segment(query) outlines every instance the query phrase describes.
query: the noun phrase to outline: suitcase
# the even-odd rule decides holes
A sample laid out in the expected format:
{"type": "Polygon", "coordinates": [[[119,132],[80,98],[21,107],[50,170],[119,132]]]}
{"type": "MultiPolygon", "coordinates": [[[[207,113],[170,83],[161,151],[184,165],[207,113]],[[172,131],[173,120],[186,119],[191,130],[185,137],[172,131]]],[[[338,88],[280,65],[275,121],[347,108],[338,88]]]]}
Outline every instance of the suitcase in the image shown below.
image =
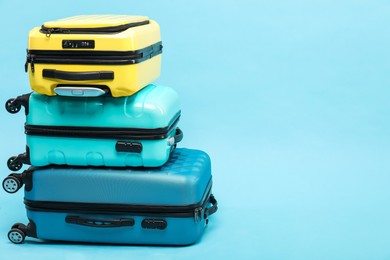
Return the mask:
{"type": "Polygon", "coordinates": [[[217,202],[212,194],[212,180],[209,156],[203,151],[179,148],[174,151],[167,164],[159,168],[98,168],[78,167],[68,168],[64,166],[32,167],[20,174],[12,174],[3,181],[3,188],[9,192],[15,192],[25,183],[25,195],[24,200],[29,221],[28,225],[18,223],[12,226],[7,237],[14,243],[22,243],[26,236],[47,240],[55,240],[85,242],[104,243],[171,245],[189,245],[199,240],[208,222],[208,217],[217,210],[217,202]]]}
{"type": "Polygon", "coordinates": [[[7,163],[10,170],[17,171],[22,167],[23,163],[35,166],[45,166],[50,164],[84,166],[115,166],[119,167],[132,166],[158,167],[166,162],[171,152],[182,138],[182,132],[177,126],[180,116],[179,97],[172,88],[150,84],[134,95],[126,97],[114,98],[109,95],[79,98],[59,96],[51,96],[41,95],[34,92],[7,101],[6,106],[9,112],[16,113],[25,105],[26,119],[25,130],[27,143],[26,152],[10,158],[7,163]]]}
{"type": "MultiPolygon", "coordinates": [[[[52,96],[57,94],[66,95],[79,95],[77,91],[69,91],[69,86],[73,89],[82,89],[92,87],[97,90],[92,95],[101,95],[109,91],[113,97],[127,96],[131,95],[150,83],[160,75],[161,58],[162,48],[159,25],[154,21],[145,16],[111,15],[83,15],[43,23],[42,27],[34,27],[29,34],[27,58],[25,68],[29,75],[31,88],[38,93],[52,96]]],[[[85,91],[84,95],[91,92],[85,91]]]]}

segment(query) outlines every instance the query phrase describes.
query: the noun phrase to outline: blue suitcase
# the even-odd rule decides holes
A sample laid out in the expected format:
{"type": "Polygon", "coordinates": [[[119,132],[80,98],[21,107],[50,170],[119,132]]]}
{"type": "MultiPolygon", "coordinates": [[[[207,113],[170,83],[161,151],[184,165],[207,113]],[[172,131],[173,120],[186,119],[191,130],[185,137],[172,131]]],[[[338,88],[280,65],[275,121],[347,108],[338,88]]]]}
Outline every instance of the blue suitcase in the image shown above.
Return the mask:
{"type": "Polygon", "coordinates": [[[170,154],[182,137],[182,132],[177,127],[180,115],[179,99],[177,94],[172,88],[150,84],[132,96],[116,98],[106,95],[95,97],[71,97],[55,96],[51,97],[34,93],[27,94],[7,101],[6,108],[10,113],[17,113],[24,105],[26,114],[25,130],[27,142],[26,152],[10,158],[7,163],[10,170],[17,171],[22,167],[23,163],[35,166],[44,166],[52,164],[61,165],[90,166],[106,166],[119,167],[134,166],[159,167],[167,161],[170,154]]]}
{"type": "Polygon", "coordinates": [[[23,182],[25,186],[25,195],[24,200],[29,221],[28,225],[18,223],[12,226],[8,234],[9,239],[14,243],[22,243],[27,236],[48,240],[54,240],[101,243],[141,244],[170,245],[186,245],[194,243],[201,237],[208,222],[208,217],[217,210],[217,202],[212,194],[212,180],[209,156],[203,151],[178,148],[173,153],[168,162],[160,168],[115,168],[50,166],[39,168],[32,167],[21,174],[11,174],[3,182],[3,187],[9,192],[16,192],[23,182]]]}

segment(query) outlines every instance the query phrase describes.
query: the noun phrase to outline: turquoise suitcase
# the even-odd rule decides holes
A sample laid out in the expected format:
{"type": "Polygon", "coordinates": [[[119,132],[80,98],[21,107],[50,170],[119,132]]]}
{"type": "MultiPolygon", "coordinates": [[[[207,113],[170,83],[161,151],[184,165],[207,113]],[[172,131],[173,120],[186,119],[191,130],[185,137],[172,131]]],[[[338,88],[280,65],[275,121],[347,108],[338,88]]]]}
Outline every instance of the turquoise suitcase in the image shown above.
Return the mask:
{"type": "Polygon", "coordinates": [[[217,211],[217,202],[212,193],[212,185],[211,164],[209,156],[204,151],[181,148],[177,148],[164,166],[157,168],[117,168],[52,166],[42,167],[32,167],[20,174],[10,174],[3,182],[3,187],[7,192],[14,193],[24,185],[24,200],[29,221],[27,225],[19,223],[12,226],[7,237],[14,243],[22,243],[26,236],[48,240],[102,243],[175,245],[187,245],[197,242],[201,237],[208,223],[209,216],[217,211]]]}
{"type": "Polygon", "coordinates": [[[182,138],[182,132],[177,126],[180,116],[180,108],[178,95],[172,88],[150,84],[132,96],[114,98],[109,95],[94,97],[70,97],[41,95],[34,92],[7,101],[6,107],[9,112],[16,113],[24,106],[26,115],[25,131],[27,144],[26,152],[10,158],[7,163],[10,170],[15,171],[19,170],[23,164],[30,164],[34,166],[44,166],[52,164],[61,165],[90,166],[113,166],[118,167],[135,166],[158,167],[164,164],[168,159],[170,154],[182,138]]]}

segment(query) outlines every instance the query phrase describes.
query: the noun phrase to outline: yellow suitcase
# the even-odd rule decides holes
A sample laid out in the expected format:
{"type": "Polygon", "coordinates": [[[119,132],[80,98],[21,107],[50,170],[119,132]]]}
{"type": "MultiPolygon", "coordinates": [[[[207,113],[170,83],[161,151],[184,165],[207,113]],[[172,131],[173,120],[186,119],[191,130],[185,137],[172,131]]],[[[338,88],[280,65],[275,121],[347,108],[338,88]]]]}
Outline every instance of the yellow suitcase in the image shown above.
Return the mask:
{"type": "Polygon", "coordinates": [[[157,78],[160,74],[162,47],[159,24],[145,16],[113,15],[81,15],[44,23],[41,27],[35,27],[29,32],[28,50],[25,68],[29,75],[31,88],[38,93],[47,95],[84,96],[97,96],[109,92],[113,97],[128,96],[133,94],[157,78]]]}

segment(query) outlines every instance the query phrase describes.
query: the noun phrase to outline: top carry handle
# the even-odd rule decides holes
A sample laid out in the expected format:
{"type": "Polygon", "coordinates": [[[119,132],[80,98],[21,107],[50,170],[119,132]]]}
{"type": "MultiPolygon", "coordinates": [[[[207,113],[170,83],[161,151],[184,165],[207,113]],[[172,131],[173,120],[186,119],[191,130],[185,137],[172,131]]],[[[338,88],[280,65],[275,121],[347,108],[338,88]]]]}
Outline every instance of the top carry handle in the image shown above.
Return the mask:
{"type": "Polygon", "coordinates": [[[116,33],[121,32],[130,28],[142,25],[145,25],[149,23],[149,20],[148,20],[136,23],[131,23],[124,25],[108,27],[96,28],[48,28],[43,25],[42,26],[40,32],[45,33],[47,37],[50,37],[52,33],[53,34],[99,34],[116,33]]]}
{"type": "Polygon", "coordinates": [[[130,28],[148,24],[150,23],[147,16],[134,16],[120,15],[112,16],[108,15],[104,16],[94,15],[87,15],[83,16],[78,16],[61,19],[44,23],[41,27],[40,32],[46,34],[47,38],[52,34],[101,34],[116,33],[121,32],[130,28]]]}

